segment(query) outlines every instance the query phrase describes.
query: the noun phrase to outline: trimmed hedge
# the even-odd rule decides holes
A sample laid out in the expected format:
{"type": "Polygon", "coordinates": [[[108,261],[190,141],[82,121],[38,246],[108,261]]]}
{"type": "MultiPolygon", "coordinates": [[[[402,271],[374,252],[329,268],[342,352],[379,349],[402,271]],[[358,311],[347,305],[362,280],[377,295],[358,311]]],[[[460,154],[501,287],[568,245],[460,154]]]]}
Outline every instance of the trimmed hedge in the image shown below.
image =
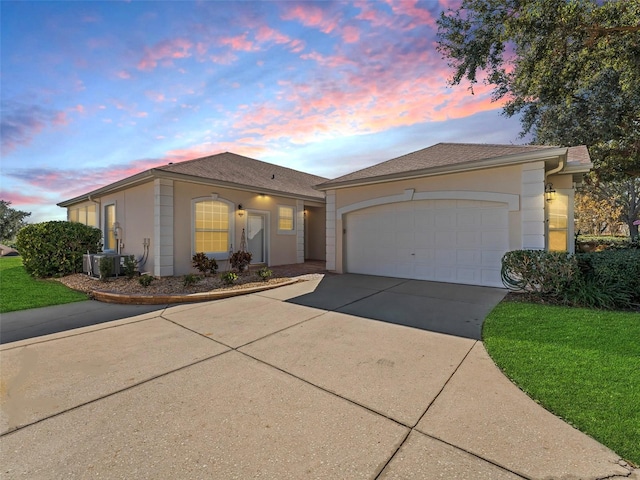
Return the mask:
{"type": "Polygon", "coordinates": [[[522,250],[507,252],[502,259],[502,278],[505,286],[513,290],[525,291],[549,298],[561,303],[576,306],[609,309],[625,309],[638,308],[640,304],[640,249],[621,249],[619,250],[606,250],[598,252],[572,254],[531,250],[522,250]]]}
{"type": "Polygon", "coordinates": [[[518,250],[508,252],[503,256],[501,274],[503,283],[507,288],[518,291],[525,291],[545,295],[557,296],[565,290],[570,282],[580,275],[580,271],[577,259],[573,256],[564,252],[550,252],[542,250],[518,250]]]}
{"type": "Polygon", "coordinates": [[[30,275],[41,278],[58,277],[82,271],[82,255],[88,253],[96,253],[100,252],[102,234],[99,229],[78,223],[63,221],[50,221],[41,223],[27,225],[18,232],[16,241],[25,269],[30,275]]]}

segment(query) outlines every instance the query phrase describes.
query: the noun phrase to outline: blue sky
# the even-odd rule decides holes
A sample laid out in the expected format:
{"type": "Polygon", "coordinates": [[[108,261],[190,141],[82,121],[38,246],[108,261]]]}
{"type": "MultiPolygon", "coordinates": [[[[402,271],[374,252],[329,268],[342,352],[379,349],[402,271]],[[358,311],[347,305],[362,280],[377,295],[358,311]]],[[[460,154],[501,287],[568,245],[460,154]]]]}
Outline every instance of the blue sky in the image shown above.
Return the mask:
{"type": "Polygon", "coordinates": [[[521,143],[518,120],[502,117],[500,105],[491,102],[489,88],[480,85],[472,96],[465,85],[453,88],[446,86],[452,72],[436,50],[436,20],[443,9],[456,6],[457,0],[317,2],[130,1],[18,2],[1,1],[1,118],[2,176],[0,197],[19,209],[32,212],[30,222],[65,219],[65,211],[55,204],[154,166],[228,151],[331,178],[440,142],[521,143]]]}

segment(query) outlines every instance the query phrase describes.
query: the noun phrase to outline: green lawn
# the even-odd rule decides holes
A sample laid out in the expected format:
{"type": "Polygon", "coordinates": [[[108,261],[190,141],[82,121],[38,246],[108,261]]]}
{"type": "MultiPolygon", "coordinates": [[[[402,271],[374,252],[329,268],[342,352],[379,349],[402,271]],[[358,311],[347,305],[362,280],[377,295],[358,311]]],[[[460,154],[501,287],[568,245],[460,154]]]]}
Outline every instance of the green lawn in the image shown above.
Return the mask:
{"type": "Polygon", "coordinates": [[[87,295],[70,289],[55,280],[37,280],[28,275],[23,267],[21,257],[1,257],[0,262],[0,313],[4,313],[27,309],[74,302],[88,299],[87,295]]]}
{"type": "Polygon", "coordinates": [[[640,466],[640,314],[631,312],[613,312],[523,303],[503,302],[496,307],[486,320],[483,331],[483,340],[489,353],[499,367],[524,391],[547,409],[615,451],[626,460],[640,466]]]}

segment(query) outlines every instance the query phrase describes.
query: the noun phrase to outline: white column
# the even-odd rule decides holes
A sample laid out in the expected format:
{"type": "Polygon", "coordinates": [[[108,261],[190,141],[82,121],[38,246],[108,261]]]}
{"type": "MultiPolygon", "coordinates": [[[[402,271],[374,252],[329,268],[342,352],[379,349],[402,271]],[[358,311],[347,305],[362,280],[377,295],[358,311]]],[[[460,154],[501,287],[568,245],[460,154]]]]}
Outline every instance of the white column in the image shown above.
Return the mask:
{"type": "Polygon", "coordinates": [[[305,259],[305,251],[304,247],[305,243],[304,233],[304,202],[301,200],[297,200],[296,203],[296,260],[297,263],[304,263],[305,259]]]}
{"type": "Polygon", "coordinates": [[[545,248],[545,214],[544,183],[545,177],[544,162],[535,162],[522,165],[521,205],[522,249],[541,250],[545,248]]]}
{"type": "Polygon", "coordinates": [[[330,190],[326,192],[326,269],[330,271],[336,271],[336,194],[335,190],[330,190]]]}
{"type": "Polygon", "coordinates": [[[154,243],[153,247],[154,255],[154,276],[174,276],[174,260],[173,256],[174,246],[174,189],[173,180],[163,179],[156,179],[154,182],[154,243]]]}

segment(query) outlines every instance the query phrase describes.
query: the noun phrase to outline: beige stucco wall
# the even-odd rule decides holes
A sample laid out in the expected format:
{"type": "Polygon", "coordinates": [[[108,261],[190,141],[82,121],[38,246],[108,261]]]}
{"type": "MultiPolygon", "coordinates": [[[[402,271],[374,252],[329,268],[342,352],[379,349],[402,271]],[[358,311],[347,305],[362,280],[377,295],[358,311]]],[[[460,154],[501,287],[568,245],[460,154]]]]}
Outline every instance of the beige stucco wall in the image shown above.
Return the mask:
{"type": "MultiPolygon", "coordinates": [[[[422,192],[449,192],[458,191],[503,193],[521,196],[522,184],[522,166],[515,165],[468,172],[397,181],[364,186],[345,188],[335,190],[336,198],[335,208],[337,212],[344,207],[372,199],[403,194],[407,190],[414,190],[416,195],[422,192]]],[[[522,241],[521,210],[509,211],[509,249],[521,249],[522,241]]],[[[335,224],[335,271],[343,272],[343,219],[340,215],[336,215],[335,224]]],[[[327,260],[330,265],[331,249],[327,248],[327,260]]],[[[540,189],[541,196],[543,187],[541,182],[540,189]]],[[[328,222],[327,229],[332,227],[328,222]]]]}
{"type": "MultiPolygon", "coordinates": [[[[153,239],[154,233],[153,203],[154,189],[152,181],[141,185],[99,198],[100,204],[100,223],[99,228],[104,229],[104,206],[115,202],[116,208],[116,220],[120,225],[121,229],[122,255],[134,255],[140,259],[144,252],[143,242],[144,238],[153,239]]],[[[151,245],[151,252],[146,264],[142,267],[142,271],[153,271],[153,245],[151,245]]]]}
{"type": "MultiPolygon", "coordinates": [[[[178,181],[173,181],[173,275],[181,275],[196,271],[191,267],[192,249],[192,201],[199,198],[210,198],[213,192],[220,198],[232,203],[234,213],[233,218],[234,223],[231,240],[234,250],[239,249],[243,227],[246,230],[248,213],[252,212],[265,214],[267,218],[267,261],[270,266],[296,263],[298,254],[296,229],[291,233],[278,233],[278,205],[289,206],[296,208],[299,203],[294,199],[270,195],[261,195],[238,190],[178,181]],[[241,217],[236,208],[241,204],[245,213],[241,217]]],[[[120,224],[121,230],[122,254],[131,255],[141,258],[144,251],[143,242],[146,237],[151,240],[149,257],[142,270],[154,273],[157,269],[154,261],[155,247],[159,237],[154,234],[154,181],[97,198],[98,228],[104,229],[104,207],[109,204],[116,204],[116,221],[120,224]]],[[[306,202],[310,205],[311,231],[318,232],[309,243],[312,258],[324,258],[324,205],[320,202],[306,202]]],[[[220,268],[226,268],[225,262],[219,262],[220,268]]],[[[92,202],[85,202],[75,207],[92,202]]]]}
{"type": "MultiPolygon", "coordinates": [[[[296,200],[279,196],[263,195],[237,190],[206,185],[201,185],[176,181],[174,187],[174,275],[180,275],[195,271],[191,267],[192,247],[192,201],[199,198],[210,197],[214,192],[221,199],[231,202],[234,207],[233,228],[231,241],[235,250],[239,249],[243,227],[246,230],[247,211],[263,212],[269,212],[267,251],[268,264],[272,266],[296,263],[296,234],[279,234],[277,230],[277,209],[278,205],[296,207],[296,200]],[[243,205],[244,213],[241,217],[236,209],[239,204],[243,205]]],[[[225,268],[222,262],[218,262],[221,268],[225,268]]]]}

